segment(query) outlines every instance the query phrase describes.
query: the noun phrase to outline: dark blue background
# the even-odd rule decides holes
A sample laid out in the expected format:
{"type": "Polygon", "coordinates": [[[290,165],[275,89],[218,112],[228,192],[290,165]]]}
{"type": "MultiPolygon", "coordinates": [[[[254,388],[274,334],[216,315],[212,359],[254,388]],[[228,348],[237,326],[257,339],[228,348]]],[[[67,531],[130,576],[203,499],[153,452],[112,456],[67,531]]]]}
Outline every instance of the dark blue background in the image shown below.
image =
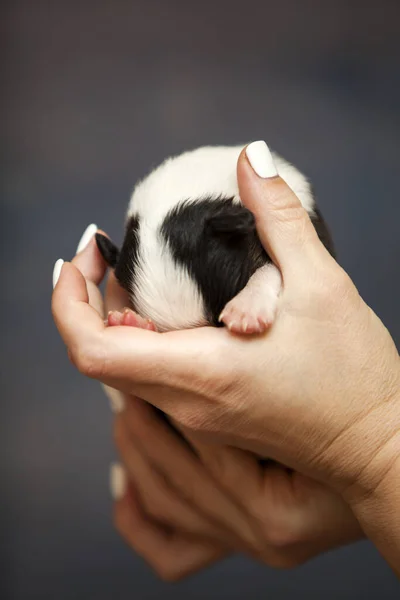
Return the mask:
{"type": "Polygon", "coordinates": [[[238,557],[175,586],[159,582],[145,564],[130,552],[112,530],[107,472],[113,455],[110,431],[111,416],[98,385],[79,376],[69,364],[50,316],[51,274],[57,257],[70,258],[85,227],[92,221],[105,228],[118,242],[121,238],[123,214],[134,182],[165,156],[204,144],[234,144],[262,138],[312,177],[321,206],[334,234],[341,261],[369,303],[400,342],[399,296],[400,206],[398,181],[400,157],[400,6],[398,1],[305,0],[192,2],[188,0],[78,1],[3,1],[0,27],[2,80],[1,105],[1,212],[2,288],[0,309],[2,398],[1,417],[1,598],[21,600],[212,598],[286,599],[295,598],[353,599],[398,598],[400,584],[370,544],[362,543],[325,555],[294,571],[277,572],[238,557]]]}

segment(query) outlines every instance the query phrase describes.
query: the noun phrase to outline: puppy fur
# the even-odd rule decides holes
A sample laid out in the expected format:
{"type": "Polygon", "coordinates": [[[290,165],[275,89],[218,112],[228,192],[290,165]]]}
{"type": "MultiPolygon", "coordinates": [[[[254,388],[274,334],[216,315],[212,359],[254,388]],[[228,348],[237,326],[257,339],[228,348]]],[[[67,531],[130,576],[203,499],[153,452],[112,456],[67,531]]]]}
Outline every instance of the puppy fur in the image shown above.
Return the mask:
{"type": "MultiPolygon", "coordinates": [[[[129,293],[133,310],[143,317],[152,320],[159,331],[197,327],[208,324],[218,326],[224,323],[236,333],[261,333],[272,323],[276,312],[281,284],[280,274],[259,241],[253,216],[241,203],[236,176],[237,161],[243,146],[227,147],[210,147],[196,149],[168,159],[135,186],[128,208],[124,241],[120,251],[108,238],[99,234],[95,237],[101,253],[113,269],[119,282],[129,293]]],[[[334,254],[332,241],[325,223],[315,203],[310,185],[304,175],[278,155],[273,155],[279,175],[287,182],[309,214],[320,238],[330,252],[334,254]]]]}

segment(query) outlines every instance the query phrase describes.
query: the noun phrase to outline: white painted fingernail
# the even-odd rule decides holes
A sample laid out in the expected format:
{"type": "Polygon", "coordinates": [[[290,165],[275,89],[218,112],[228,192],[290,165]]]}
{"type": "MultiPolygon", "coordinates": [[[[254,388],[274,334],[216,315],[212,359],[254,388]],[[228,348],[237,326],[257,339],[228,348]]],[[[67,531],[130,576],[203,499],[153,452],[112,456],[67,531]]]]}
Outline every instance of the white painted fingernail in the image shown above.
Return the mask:
{"type": "Polygon", "coordinates": [[[116,414],[121,413],[124,409],[125,405],[124,400],[122,394],[116,394],[112,396],[109,396],[110,406],[112,412],[116,414]]]}
{"type": "Polygon", "coordinates": [[[83,234],[81,238],[77,248],[76,253],[77,254],[83,250],[88,244],[97,231],[98,229],[97,225],[95,224],[90,224],[86,229],[83,234]]]}
{"type": "Polygon", "coordinates": [[[125,403],[123,395],[120,391],[110,387],[102,383],[103,390],[108,398],[110,403],[110,407],[113,413],[117,414],[123,411],[125,406],[125,403]]]}
{"type": "Polygon", "coordinates": [[[252,167],[258,176],[264,178],[271,178],[277,176],[278,174],[272,155],[267,145],[264,141],[257,141],[248,145],[246,149],[246,155],[252,167]]]}
{"type": "Polygon", "coordinates": [[[64,261],[63,259],[58,259],[55,264],[53,270],[52,280],[53,284],[53,289],[54,289],[58,281],[64,261]]]}
{"type": "Polygon", "coordinates": [[[113,499],[117,501],[122,499],[125,494],[127,486],[127,482],[126,475],[124,468],[118,463],[111,464],[110,473],[110,491],[113,499]]]}

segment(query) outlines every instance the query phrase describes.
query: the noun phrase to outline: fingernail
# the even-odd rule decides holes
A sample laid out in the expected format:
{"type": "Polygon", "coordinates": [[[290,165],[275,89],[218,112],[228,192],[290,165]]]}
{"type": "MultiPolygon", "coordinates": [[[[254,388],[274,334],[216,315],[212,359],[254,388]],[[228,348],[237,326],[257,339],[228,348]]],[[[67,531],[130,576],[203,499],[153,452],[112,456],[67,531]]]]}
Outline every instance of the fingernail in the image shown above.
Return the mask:
{"type": "Polygon", "coordinates": [[[118,463],[111,464],[110,473],[110,491],[113,499],[117,501],[122,499],[125,494],[126,490],[127,484],[126,476],[124,468],[118,463]]]}
{"type": "Polygon", "coordinates": [[[53,270],[52,280],[53,284],[53,289],[54,289],[58,281],[64,261],[63,259],[58,259],[55,264],[53,270]]]}
{"type": "Polygon", "coordinates": [[[83,234],[80,240],[77,248],[76,253],[77,254],[83,250],[88,244],[97,231],[98,229],[96,224],[90,224],[86,229],[83,234]]]}
{"type": "Polygon", "coordinates": [[[264,178],[271,178],[277,176],[278,174],[272,155],[267,145],[264,141],[257,141],[248,145],[246,149],[246,155],[252,167],[258,176],[264,178]]]}
{"type": "Polygon", "coordinates": [[[109,397],[110,405],[110,407],[113,413],[117,414],[123,411],[125,406],[123,396],[119,393],[109,397]]]}
{"type": "Polygon", "coordinates": [[[117,414],[123,411],[125,406],[125,403],[123,395],[120,391],[105,385],[106,384],[102,384],[103,389],[109,401],[111,409],[113,413],[117,414]]]}

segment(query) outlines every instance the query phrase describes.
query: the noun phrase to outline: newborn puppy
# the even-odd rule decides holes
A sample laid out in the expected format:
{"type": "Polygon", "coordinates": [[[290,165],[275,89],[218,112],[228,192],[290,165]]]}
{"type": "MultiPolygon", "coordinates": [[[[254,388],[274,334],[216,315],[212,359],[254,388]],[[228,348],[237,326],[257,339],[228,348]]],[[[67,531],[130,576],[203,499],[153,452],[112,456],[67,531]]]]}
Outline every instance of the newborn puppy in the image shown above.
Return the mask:
{"type": "MultiPolygon", "coordinates": [[[[206,325],[220,326],[224,324],[236,334],[262,333],[273,321],[277,308],[281,284],[280,273],[260,243],[252,213],[242,205],[239,195],[236,172],[237,161],[243,146],[222,147],[203,147],[166,160],[135,187],[129,204],[124,241],[120,251],[105,235],[97,234],[96,239],[99,250],[106,261],[115,271],[115,275],[121,286],[129,293],[133,310],[143,318],[151,320],[158,331],[191,328],[206,325]]],[[[332,241],[320,212],[316,206],[308,181],[297,169],[275,154],[274,159],[279,175],[287,182],[309,214],[321,240],[330,252],[334,254],[332,241]]]]}

